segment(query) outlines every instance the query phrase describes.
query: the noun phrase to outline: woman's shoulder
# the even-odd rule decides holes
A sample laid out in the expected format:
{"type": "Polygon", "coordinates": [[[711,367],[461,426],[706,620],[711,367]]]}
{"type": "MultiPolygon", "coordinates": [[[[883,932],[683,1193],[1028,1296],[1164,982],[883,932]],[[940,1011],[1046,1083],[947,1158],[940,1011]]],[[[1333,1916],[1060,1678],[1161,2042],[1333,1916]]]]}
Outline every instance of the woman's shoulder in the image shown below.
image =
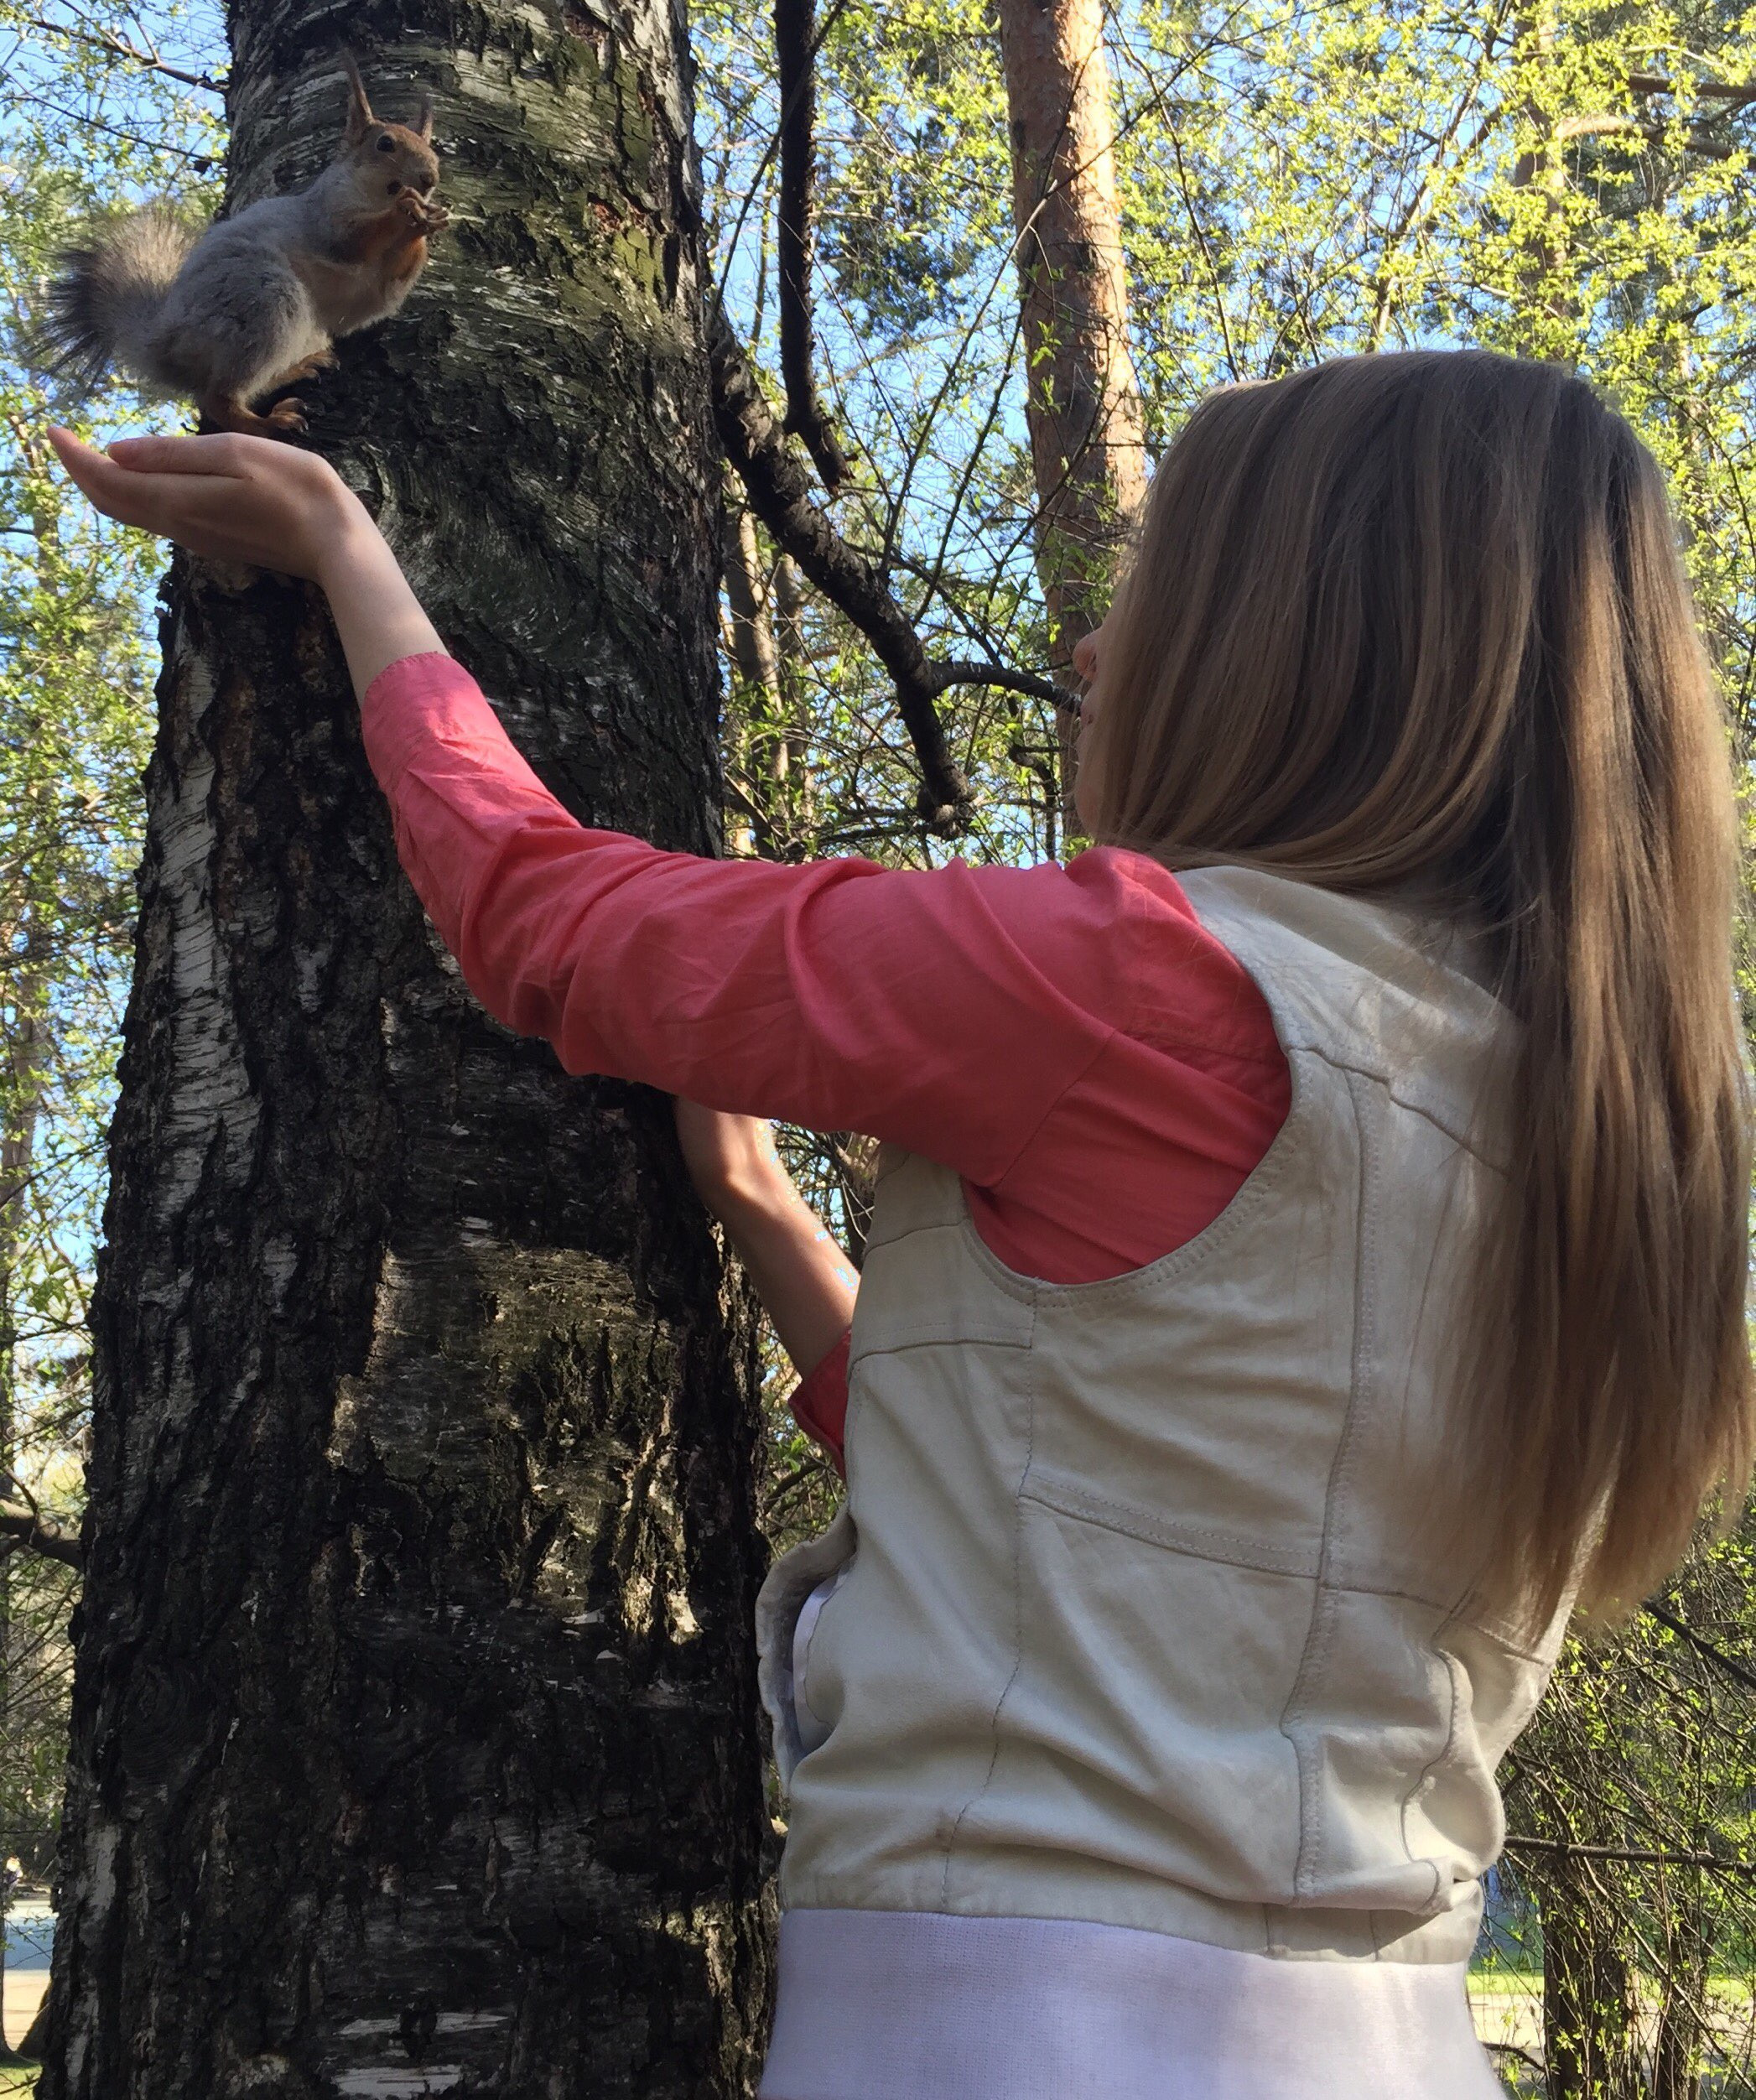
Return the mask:
{"type": "Polygon", "coordinates": [[[1167,1048],[1195,1049],[1285,1068],[1268,1001],[1250,971],[1218,932],[1209,926],[1179,876],[1149,855],[1114,847],[1095,847],[1067,863],[1068,881],[1104,904],[1125,930],[1121,946],[1133,983],[1134,1003],[1130,1033],[1167,1048]]]}
{"type": "Polygon", "coordinates": [[[1096,934],[1144,928],[1173,939],[1179,935],[1200,943],[1209,938],[1197,910],[1176,874],[1148,855],[1115,847],[1096,845],[1062,861],[1049,860],[1025,865],[955,861],[937,872],[953,887],[969,886],[1005,917],[1023,913],[1046,928],[1078,928],[1096,934]]]}

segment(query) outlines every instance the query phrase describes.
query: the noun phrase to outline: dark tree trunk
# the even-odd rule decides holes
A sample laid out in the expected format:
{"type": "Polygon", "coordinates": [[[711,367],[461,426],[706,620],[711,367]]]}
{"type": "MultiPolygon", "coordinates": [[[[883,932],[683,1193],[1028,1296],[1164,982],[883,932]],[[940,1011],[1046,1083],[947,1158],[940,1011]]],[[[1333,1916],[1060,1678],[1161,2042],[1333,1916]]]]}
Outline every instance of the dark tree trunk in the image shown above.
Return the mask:
{"type": "Polygon", "coordinates": [[[1703,2016],[1711,2004],[1710,1978],[1715,1949],[1699,1889],[1678,1890],[1666,1889],[1675,1903],[1666,1937],[1659,2010],[1653,2045],[1651,2100],[1701,2100],[1708,2034],[1703,2016]]]}
{"type": "MultiPolygon", "coordinates": [[[[636,1088],[565,1079],[546,1046],[514,1040],[474,1007],[401,877],[325,610],[304,589],[178,562],[170,582],[138,948],[96,1318],[96,1419],[44,2100],[297,2100],[387,2094],[722,2096],[746,2090],[767,2000],[761,1768],[748,1627],[756,1580],[751,1337],[670,1141],[668,1105],[636,1088]]],[[[303,182],[326,156],[341,110],[343,34],[388,117],[434,87],[453,226],[401,320],[344,347],[341,372],[306,392],[318,442],[378,511],[452,648],[477,673],[543,777],[580,814],[700,851],[717,839],[714,634],[717,489],[701,347],[697,212],[682,20],[661,2],[237,1],[233,199],[303,182]]]]}
{"type": "Polygon", "coordinates": [[[1636,2100],[1643,2087],[1635,2064],[1630,1979],[1618,1945],[1590,1891],[1565,1865],[1535,1881],[1542,1921],[1545,2091],[1548,2100],[1636,2100]]]}

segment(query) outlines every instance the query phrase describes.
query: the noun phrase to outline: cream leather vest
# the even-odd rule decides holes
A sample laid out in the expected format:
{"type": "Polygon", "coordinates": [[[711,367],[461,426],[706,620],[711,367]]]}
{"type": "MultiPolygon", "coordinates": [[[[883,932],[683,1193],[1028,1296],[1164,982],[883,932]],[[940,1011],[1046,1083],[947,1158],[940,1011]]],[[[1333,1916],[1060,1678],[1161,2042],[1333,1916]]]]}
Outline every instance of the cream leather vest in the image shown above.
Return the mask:
{"type": "Polygon", "coordinates": [[[1416,1483],[1468,1427],[1452,1412],[1470,1372],[1457,1289],[1498,1179],[1494,1110],[1512,1024],[1427,922],[1238,868],[1185,876],[1197,912],[1262,986],[1291,1069],[1291,1113],[1269,1151],[1228,1209],[1198,1238],[1146,1268],[1099,1284],[1054,1287],[1010,1272],[979,1240],[953,1172],[903,1154],[883,1171],[852,1335],[847,1502],[830,1531],[777,1563],[758,1604],[763,1682],[791,1805],[781,1890],[786,1906],[1086,1919],[1281,1955],[1440,1962],[1467,1958],[1478,1925],[1481,1874],[1504,1835],[1494,1766],[1536,1706],[1564,1629],[1526,1648],[1466,1609],[1458,1578],[1427,1548],[1416,1483]],[[794,1683],[794,1628],[803,1601],[843,1569],[800,1650],[804,1682],[794,1683]],[[801,1706],[826,1739],[803,1754],[801,1706]]]}

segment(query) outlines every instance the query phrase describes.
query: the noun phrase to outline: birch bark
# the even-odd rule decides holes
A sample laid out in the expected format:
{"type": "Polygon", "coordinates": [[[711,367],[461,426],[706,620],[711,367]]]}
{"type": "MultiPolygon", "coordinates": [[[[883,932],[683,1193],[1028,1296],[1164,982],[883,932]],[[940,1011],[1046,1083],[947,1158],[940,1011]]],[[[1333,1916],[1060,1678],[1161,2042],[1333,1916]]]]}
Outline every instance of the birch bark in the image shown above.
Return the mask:
{"type": "MultiPolygon", "coordinates": [[[[668,1104],[636,1087],[568,1081],[545,1046],[513,1039],[474,1006],[401,876],[325,611],[303,587],[179,560],[169,581],[137,957],[96,1318],[96,1427],[44,2100],[316,2100],[391,2094],[713,2096],[746,2091],[766,2016],[766,1832],[749,1628],[756,1580],[751,1333],[669,1138],[668,1104]]],[[[342,32],[387,116],[434,90],[452,227],[398,320],[344,346],[340,371],[303,389],[318,442],[378,512],[451,647],[477,673],[539,772],[580,815],[700,851],[719,838],[714,638],[719,493],[702,348],[699,205],[682,15],[662,0],[233,0],[232,202],[304,181],[328,153],[340,109],[342,32]]]]}

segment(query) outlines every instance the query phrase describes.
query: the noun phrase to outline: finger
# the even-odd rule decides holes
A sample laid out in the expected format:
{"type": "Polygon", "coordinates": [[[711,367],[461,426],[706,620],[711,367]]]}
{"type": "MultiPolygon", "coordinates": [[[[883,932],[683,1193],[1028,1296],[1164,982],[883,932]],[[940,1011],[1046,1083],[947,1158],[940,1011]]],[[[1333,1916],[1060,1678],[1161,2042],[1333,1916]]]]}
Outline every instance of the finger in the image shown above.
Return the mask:
{"type": "Polygon", "coordinates": [[[215,476],[225,478],[241,478],[248,471],[249,455],[245,448],[254,445],[268,448],[268,440],[253,440],[228,433],[195,436],[151,434],[117,439],[108,448],[108,457],[133,472],[215,476]]]}
{"type": "Polygon", "coordinates": [[[50,443],[70,478],[97,509],[126,524],[144,524],[148,522],[141,481],[63,428],[51,427],[48,433],[50,443]]]}
{"type": "Polygon", "coordinates": [[[69,474],[95,507],[118,522],[188,543],[190,497],[222,486],[218,477],[209,474],[196,480],[182,474],[148,473],[125,467],[63,429],[51,429],[49,439],[69,474]]]}

